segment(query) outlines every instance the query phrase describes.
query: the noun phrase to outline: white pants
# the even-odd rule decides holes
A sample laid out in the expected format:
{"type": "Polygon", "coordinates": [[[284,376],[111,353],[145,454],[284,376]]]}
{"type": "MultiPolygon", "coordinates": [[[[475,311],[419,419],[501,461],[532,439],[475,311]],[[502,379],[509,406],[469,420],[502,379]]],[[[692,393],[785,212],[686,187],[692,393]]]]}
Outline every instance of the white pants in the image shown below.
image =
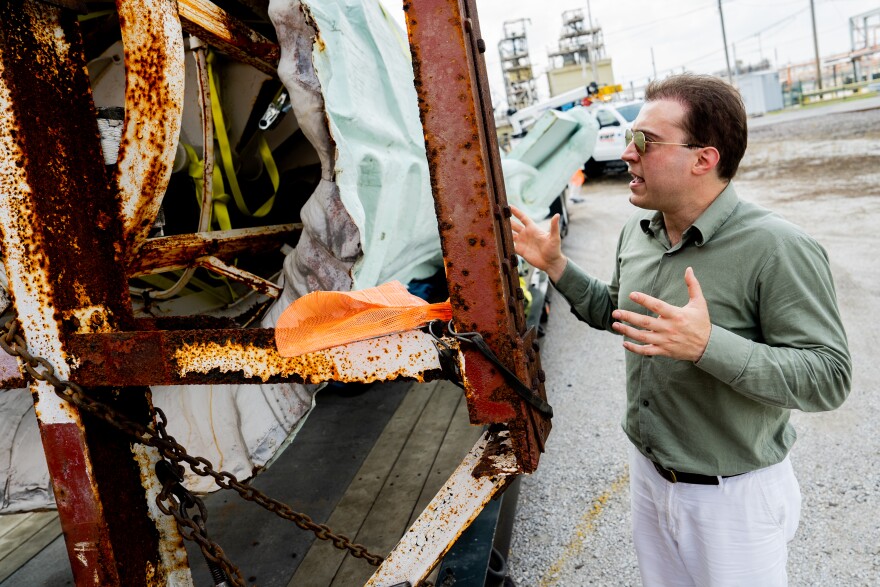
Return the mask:
{"type": "Polygon", "coordinates": [[[630,454],[631,498],[634,542],[644,587],[777,587],[787,585],[787,544],[793,537],[799,523],[801,500],[800,490],[789,459],[753,472],[720,480],[720,485],[701,485],[669,482],[658,474],[651,462],[632,446],[630,454]]]}

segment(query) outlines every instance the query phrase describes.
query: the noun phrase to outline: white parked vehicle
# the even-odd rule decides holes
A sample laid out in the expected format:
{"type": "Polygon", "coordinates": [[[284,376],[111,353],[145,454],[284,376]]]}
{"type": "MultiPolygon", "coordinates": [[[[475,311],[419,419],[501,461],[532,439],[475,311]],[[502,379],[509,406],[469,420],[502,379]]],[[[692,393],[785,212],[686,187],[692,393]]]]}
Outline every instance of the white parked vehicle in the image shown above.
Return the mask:
{"type": "Polygon", "coordinates": [[[585,163],[584,170],[587,177],[596,177],[602,174],[606,167],[625,167],[625,163],[621,159],[623,152],[626,147],[625,138],[626,129],[630,129],[642,106],[644,101],[596,103],[588,109],[599,123],[599,130],[598,139],[592,155],[585,163]]]}

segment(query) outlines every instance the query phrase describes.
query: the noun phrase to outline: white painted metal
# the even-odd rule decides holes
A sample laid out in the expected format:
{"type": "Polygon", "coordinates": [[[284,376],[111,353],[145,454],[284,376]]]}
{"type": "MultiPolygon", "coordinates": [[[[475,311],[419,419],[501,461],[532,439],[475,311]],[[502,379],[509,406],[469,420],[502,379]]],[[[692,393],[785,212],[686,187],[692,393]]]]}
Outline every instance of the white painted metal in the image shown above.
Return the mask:
{"type": "Polygon", "coordinates": [[[491,438],[487,431],[480,439],[372,577],[364,587],[387,587],[408,581],[412,585],[418,585],[426,579],[438,562],[491,499],[516,471],[516,459],[512,453],[489,457],[494,463],[497,474],[490,477],[473,477],[474,469],[483,457],[491,438]]]}
{"type": "Polygon", "coordinates": [[[178,144],[184,98],[185,65],[183,39],[175,0],[118,0],[117,6],[125,51],[126,83],[125,127],[118,162],[116,180],[122,204],[124,241],[129,250],[135,250],[146,238],[158,211],[169,181],[178,144]]]}
{"type": "Polygon", "coordinates": [[[408,331],[356,342],[296,357],[281,357],[276,350],[214,343],[189,345],[181,348],[174,356],[181,377],[189,373],[206,373],[216,369],[225,372],[241,371],[246,377],[257,377],[265,381],[275,374],[283,377],[298,376],[312,384],[331,380],[342,381],[367,382],[407,377],[421,380],[425,370],[440,369],[439,357],[432,337],[421,331],[408,331]]]}

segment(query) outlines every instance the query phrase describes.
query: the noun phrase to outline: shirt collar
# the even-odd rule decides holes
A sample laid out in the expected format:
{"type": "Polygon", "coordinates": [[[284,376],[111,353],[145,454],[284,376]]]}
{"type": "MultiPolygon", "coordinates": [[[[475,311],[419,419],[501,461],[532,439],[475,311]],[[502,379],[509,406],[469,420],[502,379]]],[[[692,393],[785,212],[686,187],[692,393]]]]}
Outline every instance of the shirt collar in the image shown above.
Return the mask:
{"type": "MultiPolygon", "coordinates": [[[[702,246],[712,238],[717,231],[728,219],[740,202],[731,181],[722,192],[685,232],[683,236],[690,236],[696,246],[702,246]]],[[[656,211],[646,214],[640,221],[640,226],[643,232],[650,236],[655,236],[664,226],[662,213],[656,211]]]]}

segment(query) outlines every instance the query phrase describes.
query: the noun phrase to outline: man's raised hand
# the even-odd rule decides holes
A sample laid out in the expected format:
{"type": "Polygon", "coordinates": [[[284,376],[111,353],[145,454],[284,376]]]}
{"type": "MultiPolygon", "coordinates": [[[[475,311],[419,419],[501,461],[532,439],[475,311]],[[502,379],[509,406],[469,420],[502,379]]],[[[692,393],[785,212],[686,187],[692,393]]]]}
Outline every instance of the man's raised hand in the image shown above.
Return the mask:
{"type": "Polygon", "coordinates": [[[549,233],[542,230],[524,213],[514,206],[510,206],[514,218],[511,219],[511,226],[515,248],[517,253],[533,266],[546,272],[551,280],[555,282],[561,277],[567,263],[567,258],[562,254],[559,223],[560,219],[559,214],[554,215],[551,220],[549,233]]]}

